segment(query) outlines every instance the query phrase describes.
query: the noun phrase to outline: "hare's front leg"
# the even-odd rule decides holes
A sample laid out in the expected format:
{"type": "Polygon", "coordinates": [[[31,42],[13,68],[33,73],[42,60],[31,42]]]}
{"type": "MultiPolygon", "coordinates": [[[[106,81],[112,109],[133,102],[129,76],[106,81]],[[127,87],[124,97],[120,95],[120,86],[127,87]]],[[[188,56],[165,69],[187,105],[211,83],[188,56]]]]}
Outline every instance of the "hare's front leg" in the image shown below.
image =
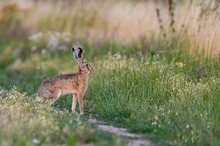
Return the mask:
{"type": "Polygon", "coordinates": [[[83,93],[78,93],[77,95],[80,108],[80,115],[83,115],[84,113],[83,99],[83,93]]]}
{"type": "Polygon", "coordinates": [[[75,115],[76,111],[75,110],[77,102],[77,98],[75,94],[73,94],[72,97],[72,113],[74,113],[75,115]]]}

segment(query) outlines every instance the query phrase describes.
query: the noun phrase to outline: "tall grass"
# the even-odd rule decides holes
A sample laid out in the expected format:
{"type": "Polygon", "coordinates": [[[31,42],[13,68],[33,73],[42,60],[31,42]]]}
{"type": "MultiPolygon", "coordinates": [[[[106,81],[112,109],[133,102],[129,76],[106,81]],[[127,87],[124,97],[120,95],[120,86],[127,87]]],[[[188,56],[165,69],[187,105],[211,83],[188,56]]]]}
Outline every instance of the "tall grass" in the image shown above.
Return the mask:
{"type": "Polygon", "coordinates": [[[188,65],[181,62],[175,62],[167,63],[166,60],[154,57],[153,60],[142,58],[138,59],[130,58],[122,58],[118,60],[111,59],[97,63],[95,68],[98,73],[92,78],[88,94],[88,104],[97,115],[97,117],[115,124],[128,128],[132,131],[144,133],[155,140],[165,140],[162,145],[166,144],[177,145],[219,145],[219,135],[218,131],[220,130],[218,125],[219,121],[219,80],[216,76],[215,70],[210,69],[208,72],[209,77],[202,77],[198,80],[195,78],[197,73],[193,73],[188,65]]]}

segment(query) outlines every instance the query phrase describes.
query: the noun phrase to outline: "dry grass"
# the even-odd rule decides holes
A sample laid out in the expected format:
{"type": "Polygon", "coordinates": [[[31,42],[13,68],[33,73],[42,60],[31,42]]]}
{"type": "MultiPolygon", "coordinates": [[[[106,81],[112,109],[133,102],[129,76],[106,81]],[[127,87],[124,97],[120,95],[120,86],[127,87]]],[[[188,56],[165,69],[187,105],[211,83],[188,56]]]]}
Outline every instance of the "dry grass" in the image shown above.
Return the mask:
{"type": "MultiPolygon", "coordinates": [[[[85,2],[77,1],[72,2],[70,1],[60,1],[54,2],[48,1],[30,2],[26,3],[26,0],[17,1],[18,7],[26,10],[27,15],[22,18],[22,26],[31,34],[38,32],[43,32],[46,36],[50,31],[55,32],[69,32],[71,35],[70,43],[76,40],[82,40],[92,42],[110,42],[124,44],[130,44],[136,42],[140,42],[144,37],[144,41],[151,42],[159,39],[161,34],[165,32],[167,41],[172,41],[173,38],[177,38],[182,43],[190,42],[189,47],[192,53],[196,50],[198,50],[202,53],[205,49],[206,54],[214,56],[219,55],[220,37],[220,30],[219,26],[220,22],[213,13],[209,12],[208,17],[204,17],[200,14],[204,13],[202,8],[205,6],[201,6],[197,3],[180,3],[176,2],[171,5],[168,1],[163,3],[151,1],[145,2],[112,1],[89,1],[85,2]],[[156,12],[156,7],[160,11],[163,29],[164,32],[161,32],[156,12]]],[[[5,4],[1,4],[3,8],[5,4]]]]}

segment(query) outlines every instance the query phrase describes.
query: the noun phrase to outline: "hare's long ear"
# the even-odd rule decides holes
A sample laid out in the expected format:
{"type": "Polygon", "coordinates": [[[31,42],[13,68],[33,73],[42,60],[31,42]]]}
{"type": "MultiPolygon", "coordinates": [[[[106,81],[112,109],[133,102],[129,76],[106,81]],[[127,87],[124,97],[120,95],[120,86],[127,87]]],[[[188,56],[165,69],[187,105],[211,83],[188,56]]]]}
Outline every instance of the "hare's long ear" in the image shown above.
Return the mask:
{"type": "Polygon", "coordinates": [[[75,48],[74,50],[74,47],[72,47],[73,56],[74,56],[77,61],[78,61],[78,52],[75,48]]]}
{"type": "Polygon", "coordinates": [[[83,61],[84,53],[83,55],[83,50],[80,46],[78,49],[79,49],[78,56],[78,60],[79,58],[82,62],[83,61]]]}

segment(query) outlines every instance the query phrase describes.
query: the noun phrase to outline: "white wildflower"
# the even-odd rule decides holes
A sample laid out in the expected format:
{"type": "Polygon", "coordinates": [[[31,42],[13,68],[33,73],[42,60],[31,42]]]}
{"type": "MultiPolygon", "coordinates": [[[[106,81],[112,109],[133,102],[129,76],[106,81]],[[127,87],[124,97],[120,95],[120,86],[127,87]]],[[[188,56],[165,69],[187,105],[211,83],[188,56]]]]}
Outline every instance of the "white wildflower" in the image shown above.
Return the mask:
{"type": "Polygon", "coordinates": [[[115,54],[112,56],[116,59],[119,59],[123,57],[119,54],[115,54]]]}
{"type": "Polygon", "coordinates": [[[49,33],[49,38],[48,42],[51,49],[55,50],[59,44],[59,37],[58,36],[53,34],[54,33],[49,33]]]}
{"type": "Polygon", "coordinates": [[[32,143],[37,145],[41,143],[40,142],[38,139],[34,138],[32,141],[32,143]]]}
{"type": "Polygon", "coordinates": [[[43,35],[43,33],[41,32],[37,32],[39,33],[36,33],[28,37],[28,40],[35,41],[33,42],[38,42],[42,39],[43,35]]]}

